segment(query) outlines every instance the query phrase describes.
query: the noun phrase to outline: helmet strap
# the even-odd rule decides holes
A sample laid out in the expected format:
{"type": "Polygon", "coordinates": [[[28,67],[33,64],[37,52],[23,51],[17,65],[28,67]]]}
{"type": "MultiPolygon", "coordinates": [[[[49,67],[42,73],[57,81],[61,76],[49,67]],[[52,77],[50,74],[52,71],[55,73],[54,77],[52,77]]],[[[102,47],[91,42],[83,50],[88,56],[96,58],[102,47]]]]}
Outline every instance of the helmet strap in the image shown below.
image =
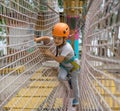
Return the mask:
{"type": "Polygon", "coordinates": [[[58,46],[56,46],[56,55],[55,55],[57,58],[58,54],[58,46]]]}

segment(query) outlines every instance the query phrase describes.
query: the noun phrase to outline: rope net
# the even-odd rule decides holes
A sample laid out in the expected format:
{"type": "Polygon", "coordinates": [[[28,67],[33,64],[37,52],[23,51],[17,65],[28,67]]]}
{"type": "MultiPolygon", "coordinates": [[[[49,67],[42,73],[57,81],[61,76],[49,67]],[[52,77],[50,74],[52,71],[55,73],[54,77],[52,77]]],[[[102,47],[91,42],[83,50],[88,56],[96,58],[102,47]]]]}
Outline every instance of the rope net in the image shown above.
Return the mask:
{"type": "MultiPolygon", "coordinates": [[[[43,53],[48,47],[53,53],[55,49],[54,44],[48,44],[45,46],[41,43],[36,44],[34,41],[34,36],[38,37],[45,35],[52,36],[51,33],[52,27],[55,23],[59,22],[58,5],[57,0],[1,0],[0,3],[0,110],[11,111],[38,111],[71,111],[70,101],[69,99],[71,95],[70,92],[65,90],[66,88],[61,85],[57,79],[57,75],[58,67],[57,63],[43,53]],[[53,64],[50,67],[51,60],[53,64]]],[[[120,109],[120,48],[120,4],[119,0],[93,0],[86,17],[84,41],[83,46],[81,63],[82,63],[81,69],[80,86],[80,105],[78,110],[83,111],[119,111],[120,109]]]]}
{"type": "Polygon", "coordinates": [[[41,110],[39,111],[58,110],[62,110],[66,108],[66,104],[62,103],[67,100],[63,99],[67,97],[66,93],[64,93],[64,87],[62,87],[57,79],[57,73],[58,67],[56,63],[44,54],[44,50],[49,49],[54,52],[54,44],[49,44],[44,47],[42,42],[37,44],[34,41],[34,36],[39,37],[45,35],[52,36],[51,34],[52,28],[55,23],[59,22],[58,5],[57,0],[0,0],[0,110],[3,111],[33,111],[41,110]],[[53,61],[53,67],[46,66],[46,61],[53,61]],[[59,96],[58,94],[59,91],[59,96]]]}
{"type": "Polygon", "coordinates": [[[93,0],[86,17],[85,29],[84,32],[85,32],[82,53],[82,58],[81,79],[80,84],[81,88],[81,98],[80,96],[81,104],[81,111],[110,111],[119,111],[120,109],[120,1],[118,0],[93,0]]]}

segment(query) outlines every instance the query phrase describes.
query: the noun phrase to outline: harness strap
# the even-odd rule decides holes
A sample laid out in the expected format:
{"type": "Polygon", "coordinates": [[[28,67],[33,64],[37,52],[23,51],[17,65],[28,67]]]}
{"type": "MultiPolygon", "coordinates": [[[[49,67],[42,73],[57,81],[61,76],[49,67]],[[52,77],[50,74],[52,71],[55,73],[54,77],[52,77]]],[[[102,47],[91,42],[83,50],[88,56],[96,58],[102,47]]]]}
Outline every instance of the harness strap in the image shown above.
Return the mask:
{"type": "Polygon", "coordinates": [[[65,64],[73,62],[75,60],[75,56],[74,56],[68,60],[64,62],[65,64]]]}
{"type": "Polygon", "coordinates": [[[71,72],[80,68],[80,65],[73,61],[73,62],[70,63],[74,66],[71,71],[71,72]]]}
{"type": "Polygon", "coordinates": [[[56,55],[55,55],[57,58],[58,54],[58,46],[56,46],[56,55]]]}
{"type": "MultiPolygon", "coordinates": [[[[72,58],[64,62],[66,64],[70,63],[74,66],[73,67],[70,72],[71,72],[80,68],[79,64],[78,64],[73,60],[75,60],[75,56],[72,57],[72,58]]],[[[68,71],[66,67],[61,64],[60,63],[60,67],[62,67],[67,71],[68,71]]]]}
{"type": "Polygon", "coordinates": [[[60,67],[61,67],[67,71],[68,72],[67,68],[61,64],[60,63],[60,67]]]}

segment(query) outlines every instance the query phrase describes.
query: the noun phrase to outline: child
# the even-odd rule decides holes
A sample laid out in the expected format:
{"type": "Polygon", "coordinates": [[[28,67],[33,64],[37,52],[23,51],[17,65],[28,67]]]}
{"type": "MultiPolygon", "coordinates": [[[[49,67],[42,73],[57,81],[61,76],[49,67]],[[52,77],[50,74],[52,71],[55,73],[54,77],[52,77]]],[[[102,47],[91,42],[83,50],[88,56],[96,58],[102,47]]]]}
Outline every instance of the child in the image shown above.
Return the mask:
{"type": "MultiPolygon", "coordinates": [[[[52,32],[54,42],[56,46],[56,55],[55,55],[49,50],[45,51],[45,54],[49,56],[55,60],[60,63],[60,68],[58,76],[58,79],[62,82],[66,81],[67,79],[67,75],[70,74],[71,76],[71,80],[73,92],[74,98],[72,102],[73,107],[74,106],[79,104],[79,93],[78,76],[79,72],[80,74],[79,69],[80,69],[79,66],[79,62],[74,56],[74,52],[72,46],[67,42],[66,41],[68,37],[69,33],[69,28],[67,24],[65,23],[58,23],[54,25],[52,32]]],[[[51,38],[47,36],[42,36],[44,37],[36,38],[34,40],[35,42],[44,41],[44,43],[47,43],[51,41],[52,40],[51,38]]]]}

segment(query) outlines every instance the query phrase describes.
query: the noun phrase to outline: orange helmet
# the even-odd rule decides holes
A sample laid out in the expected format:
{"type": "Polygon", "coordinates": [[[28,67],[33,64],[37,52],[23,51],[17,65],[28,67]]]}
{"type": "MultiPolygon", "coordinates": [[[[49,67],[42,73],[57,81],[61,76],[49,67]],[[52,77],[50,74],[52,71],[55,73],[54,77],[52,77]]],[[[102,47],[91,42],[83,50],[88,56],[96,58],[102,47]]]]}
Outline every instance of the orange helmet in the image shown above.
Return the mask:
{"type": "Polygon", "coordinates": [[[69,26],[65,23],[59,23],[55,24],[52,31],[52,35],[58,37],[66,37],[67,38],[69,34],[69,26]]]}

